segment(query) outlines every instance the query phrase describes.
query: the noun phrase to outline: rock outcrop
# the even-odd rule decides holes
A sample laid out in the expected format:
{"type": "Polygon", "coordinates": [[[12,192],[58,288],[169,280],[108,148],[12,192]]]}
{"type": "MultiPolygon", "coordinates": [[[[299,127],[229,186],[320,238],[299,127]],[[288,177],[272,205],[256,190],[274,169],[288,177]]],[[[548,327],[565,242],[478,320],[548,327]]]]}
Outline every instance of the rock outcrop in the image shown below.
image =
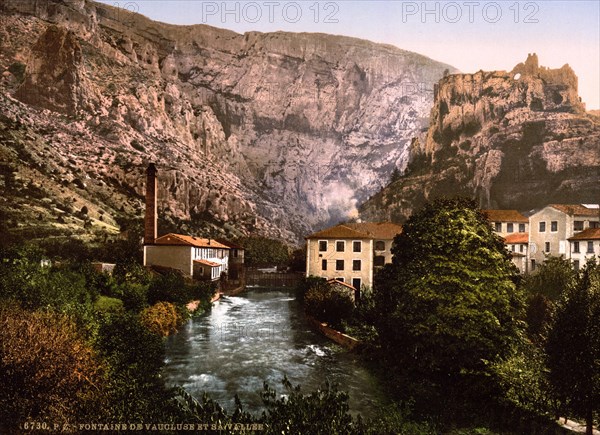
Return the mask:
{"type": "Polygon", "coordinates": [[[596,202],[600,196],[600,118],[586,111],[577,94],[577,77],[568,64],[559,69],[548,69],[539,66],[537,56],[531,53],[525,63],[518,64],[510,73],[503,71],[450,75],[442,79],[435,88],[435,101],[431,114],[430,126],[425,136],[415,139],[411,151],[411,161],[404,176],[374,196],[361,207],[361,215],[365,218],[390,218],[397,221],[403,221],[426,200],[439,196],[464,195],[476,198],[483,208],[503,208],[527,210],[554,202],[596,202]]]}
{"type": "MultiPolygon", "coordinates": [[[[140,15],[87,0],[6,1],[0,5],[1,31],[0,65],[3,112],[10,115],[6,125],[12,125],[17,116],[54,151],[48,159],[71,161],[90,177],[108,185],[117,179],[121,189],[135,194],[129,198],[139,201],[146,161],[153,160],[166,169],[159,199],[168,215],[190,221],[211,218],[218,227],[227,224],[243,232],[257,231],[294,241],[318,227],[356,213],[356,205],[385,184],[394,168],[405,169],[411,138],[427,125],[427,118],[433,99],[433,83],[453,68],[420,55],[392,47],[351,38],[319,34],[262,33],[250,32],[243,35],[207,26],[176,26],[154,22],[140,15]],[[44,134],[42,125],[54,126],[58,134],[44,134]],[[78,141],[78,135],[88,137],[94,144],[78,141]],[[28,106],[19,106],[13,97],[28,106]],[[27,107],[46,111],[27,111],[27,107]]],[[[61,174],[67,180],[78,178],[77,173],[61,174]]]]}

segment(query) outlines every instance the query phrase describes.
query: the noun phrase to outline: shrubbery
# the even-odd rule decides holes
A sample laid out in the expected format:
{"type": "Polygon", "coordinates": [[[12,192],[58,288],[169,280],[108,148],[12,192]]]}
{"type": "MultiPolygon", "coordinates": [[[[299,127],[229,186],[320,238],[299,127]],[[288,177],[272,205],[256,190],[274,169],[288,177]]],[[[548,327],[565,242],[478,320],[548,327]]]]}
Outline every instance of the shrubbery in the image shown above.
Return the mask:
{"type": "Polygon", "coordinates": [[[177,331],[177,330],[181,325],[183,320],[175,305],[168,302],[157,302],[157,303],[143,310],[140,314],[140,321],[147,329],[156,334],[162,336],[167,336],[177,331]]]}
{"type": "Polygon", "coordinates": [[[308,314],[323,322],[326,322],[335,329],[343,329],[343,321],[351,318],[354,311],[354,302],[350,295],[345,291],[341,291],[323,280],[315,283],[309,288],[304,298],[305,309],[308,314]]]}
{"type": "Polygon", "coordinates": [[[0,307],[0,387],[3,391],[0,395],[0,429],[16,428],[21,421],[49,421],[59,424],[70,423],[90,415],[100,399],[99,393],[102,387],[102,377],[104,368],[80,333],[74,321],[69,316],[49,312],[25,310],[16,305],[3,303],[0,307]]]}

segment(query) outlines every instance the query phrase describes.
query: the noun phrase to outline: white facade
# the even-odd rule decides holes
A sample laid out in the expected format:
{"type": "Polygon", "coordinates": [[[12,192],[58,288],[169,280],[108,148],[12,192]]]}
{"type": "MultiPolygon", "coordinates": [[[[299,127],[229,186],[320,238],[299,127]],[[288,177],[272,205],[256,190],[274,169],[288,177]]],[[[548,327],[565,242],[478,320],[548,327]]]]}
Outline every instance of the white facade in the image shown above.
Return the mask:
{"type": "Polygon", "coordinates": [[[181,271],[184,275],[198,279],[204,279],[215,280],[220,278],[221,274],[228,272],[229,256],[229,248],[214,241],[209,241],[188,236],[169,234],[156,239],[156,244],[144,246],[144,265],[165,267],[181,271]]]}
{"type": "Polygon", "coordinates": [[[577,234],[569,239],[569,254],[568,258],[570,258],[575,269],[577,270],[584,265],[590,258],[595,257],[597,262],[600,258],[600,228],[590,228],[577,234]]]}
{"type": "Polygon", "coordinates": [[[534,271],[536,266],[544,261],[547,256],[562,256],[566,258],[573,258],[569,239],[575,235],[589,228],[597,228],[600,224],[600,218],[597,206],[576,204],[572,205],[554,204],[545,207],[534,214],[530,218],[529,254],[530,270],[534,271]]]}

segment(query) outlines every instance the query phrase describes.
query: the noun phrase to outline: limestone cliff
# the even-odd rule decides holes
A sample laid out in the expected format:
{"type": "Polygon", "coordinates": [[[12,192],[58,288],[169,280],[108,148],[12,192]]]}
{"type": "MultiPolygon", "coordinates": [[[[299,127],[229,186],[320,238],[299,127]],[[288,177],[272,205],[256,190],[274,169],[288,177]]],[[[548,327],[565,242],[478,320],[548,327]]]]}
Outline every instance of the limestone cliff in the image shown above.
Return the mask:
{"type": "Polygon", "coordinates": [[[591,113],[586,113],[577,93],[577,77],[568,64],[559,69],[549,69],[539,66],[537,56],[533,54],[510,72],[503,71],[450,75],[442,79],[435,88],[435,99],[428,131],[423,137],[416,138],[411,149],[411,161],[404,176],[375,195],[360,208],[363,218],[391,218],[398,221],[404,220],[428,198],[460,194],[476,198],[483,208],[505,208],[527,210],[554,202],[597,202],[600,197],[600,118],[591,113]]]}
{"type": "MultiPolygon", "coordinates": [[[[0,3],[0,60],[3,125],[5,140],[24,147],[42,175],[71,190],[72,180],[88,179],[96,181],[99,190],[86,193],[98,208],[110,208],[115,215],[139,210],[144,165],[152,159],[160,166],[164,182],[159,193],[164,213],[186,221],[209,221],[221,229],[227,226],[242,232],[254,231],[294,241],[324,224],[356,212],[355,205],[382,186],[394,168],[406,167],[410,139],[427,125],[427,118],[433,99],[433,85],[450,67],[417,54],[393,47],[350,38],[319,34],[261,33],[251,32],[243,35],[207,26],[175,26],[155,22],[135,13],[85,0],[31,0],[0,3]],[[109,188],[118,190],[123,196],[115,196],[109,188]],[[13,131],[15,125],[27,133],[13,131]]],[[[29,177],[18,162],[8,160],[5,166],[25,177],[29,177]]],[[[4,155],[14,155],[14,146],[7,146],[4,155]]]]}

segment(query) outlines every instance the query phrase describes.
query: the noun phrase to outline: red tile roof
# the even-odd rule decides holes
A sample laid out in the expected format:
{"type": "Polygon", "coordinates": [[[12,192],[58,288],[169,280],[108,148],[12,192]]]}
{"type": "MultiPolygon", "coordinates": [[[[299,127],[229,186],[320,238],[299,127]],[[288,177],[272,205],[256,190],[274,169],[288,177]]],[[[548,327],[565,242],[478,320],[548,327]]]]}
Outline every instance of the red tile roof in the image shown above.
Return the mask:
{"type": "Polygon", "coordinates": [[[222,239],[214,239],[218,242],[232,249],[244,250],[245,248],[242,246],[232,242],[228,240],[222,239]]]}
{"type": "Polygon", "coordinates": [[[569,240],[600,240],[600,228],[589,228],[585,230],[576,234],[568,239],[569,240]]]}
{"type": "Polygon", "coordinates": [[[198,263],[204,265],[212,267],[219,267],[220,265],[220,264],[205,260],[194,260],[194,263],[198,263]]]}
{"type": "Polygon", "coordinates": [[[362,223],[349,223],[345,225],[357,231],[365,233],[373,237],[379,239],[392,239],[398,234],[402,232],[402,226],[389,222],[371,223],[373,222],[366,222],[362,223]]]}
{"type": "Polygon", "coordinates": [[[390,222],[384,222],[380,223],[348,223],[335,226],[310,235],[305,239],[329,239],[333,238],[342,239],[392,239],[403,230],[401,226],[390,222]]]}
{"type": "Polygon", "coordinates": [[[549,206],[569,215],[583,216],[587,216],[594,217],[599,216],[600,211],[598,207],[587,207],[581,204],[570,204],[572,205],[564,204],[550,204],[549,206]]]}
{"type": "Polygon", "coordinates": [[[527,244],[529,240],[529,234],[527,233],[514,233],[508,235],[504,238],[505,244],[527,244]]]}
{"type": "Polygon", "coordinates": [[[194,246],[195,247],[212,248],[229,249],[228,247],[220,243],[213,239],[206,239],[189,236],[170,233],[166,235],[160,237],[155,240],[155,244],[160,245],[194,246]]]}
{"type": "Polygon", "coordinates": [[[483,214],[492,222],[511,222],[528,223],[528,218],[516,210],[482,210],[483,214]]]}

